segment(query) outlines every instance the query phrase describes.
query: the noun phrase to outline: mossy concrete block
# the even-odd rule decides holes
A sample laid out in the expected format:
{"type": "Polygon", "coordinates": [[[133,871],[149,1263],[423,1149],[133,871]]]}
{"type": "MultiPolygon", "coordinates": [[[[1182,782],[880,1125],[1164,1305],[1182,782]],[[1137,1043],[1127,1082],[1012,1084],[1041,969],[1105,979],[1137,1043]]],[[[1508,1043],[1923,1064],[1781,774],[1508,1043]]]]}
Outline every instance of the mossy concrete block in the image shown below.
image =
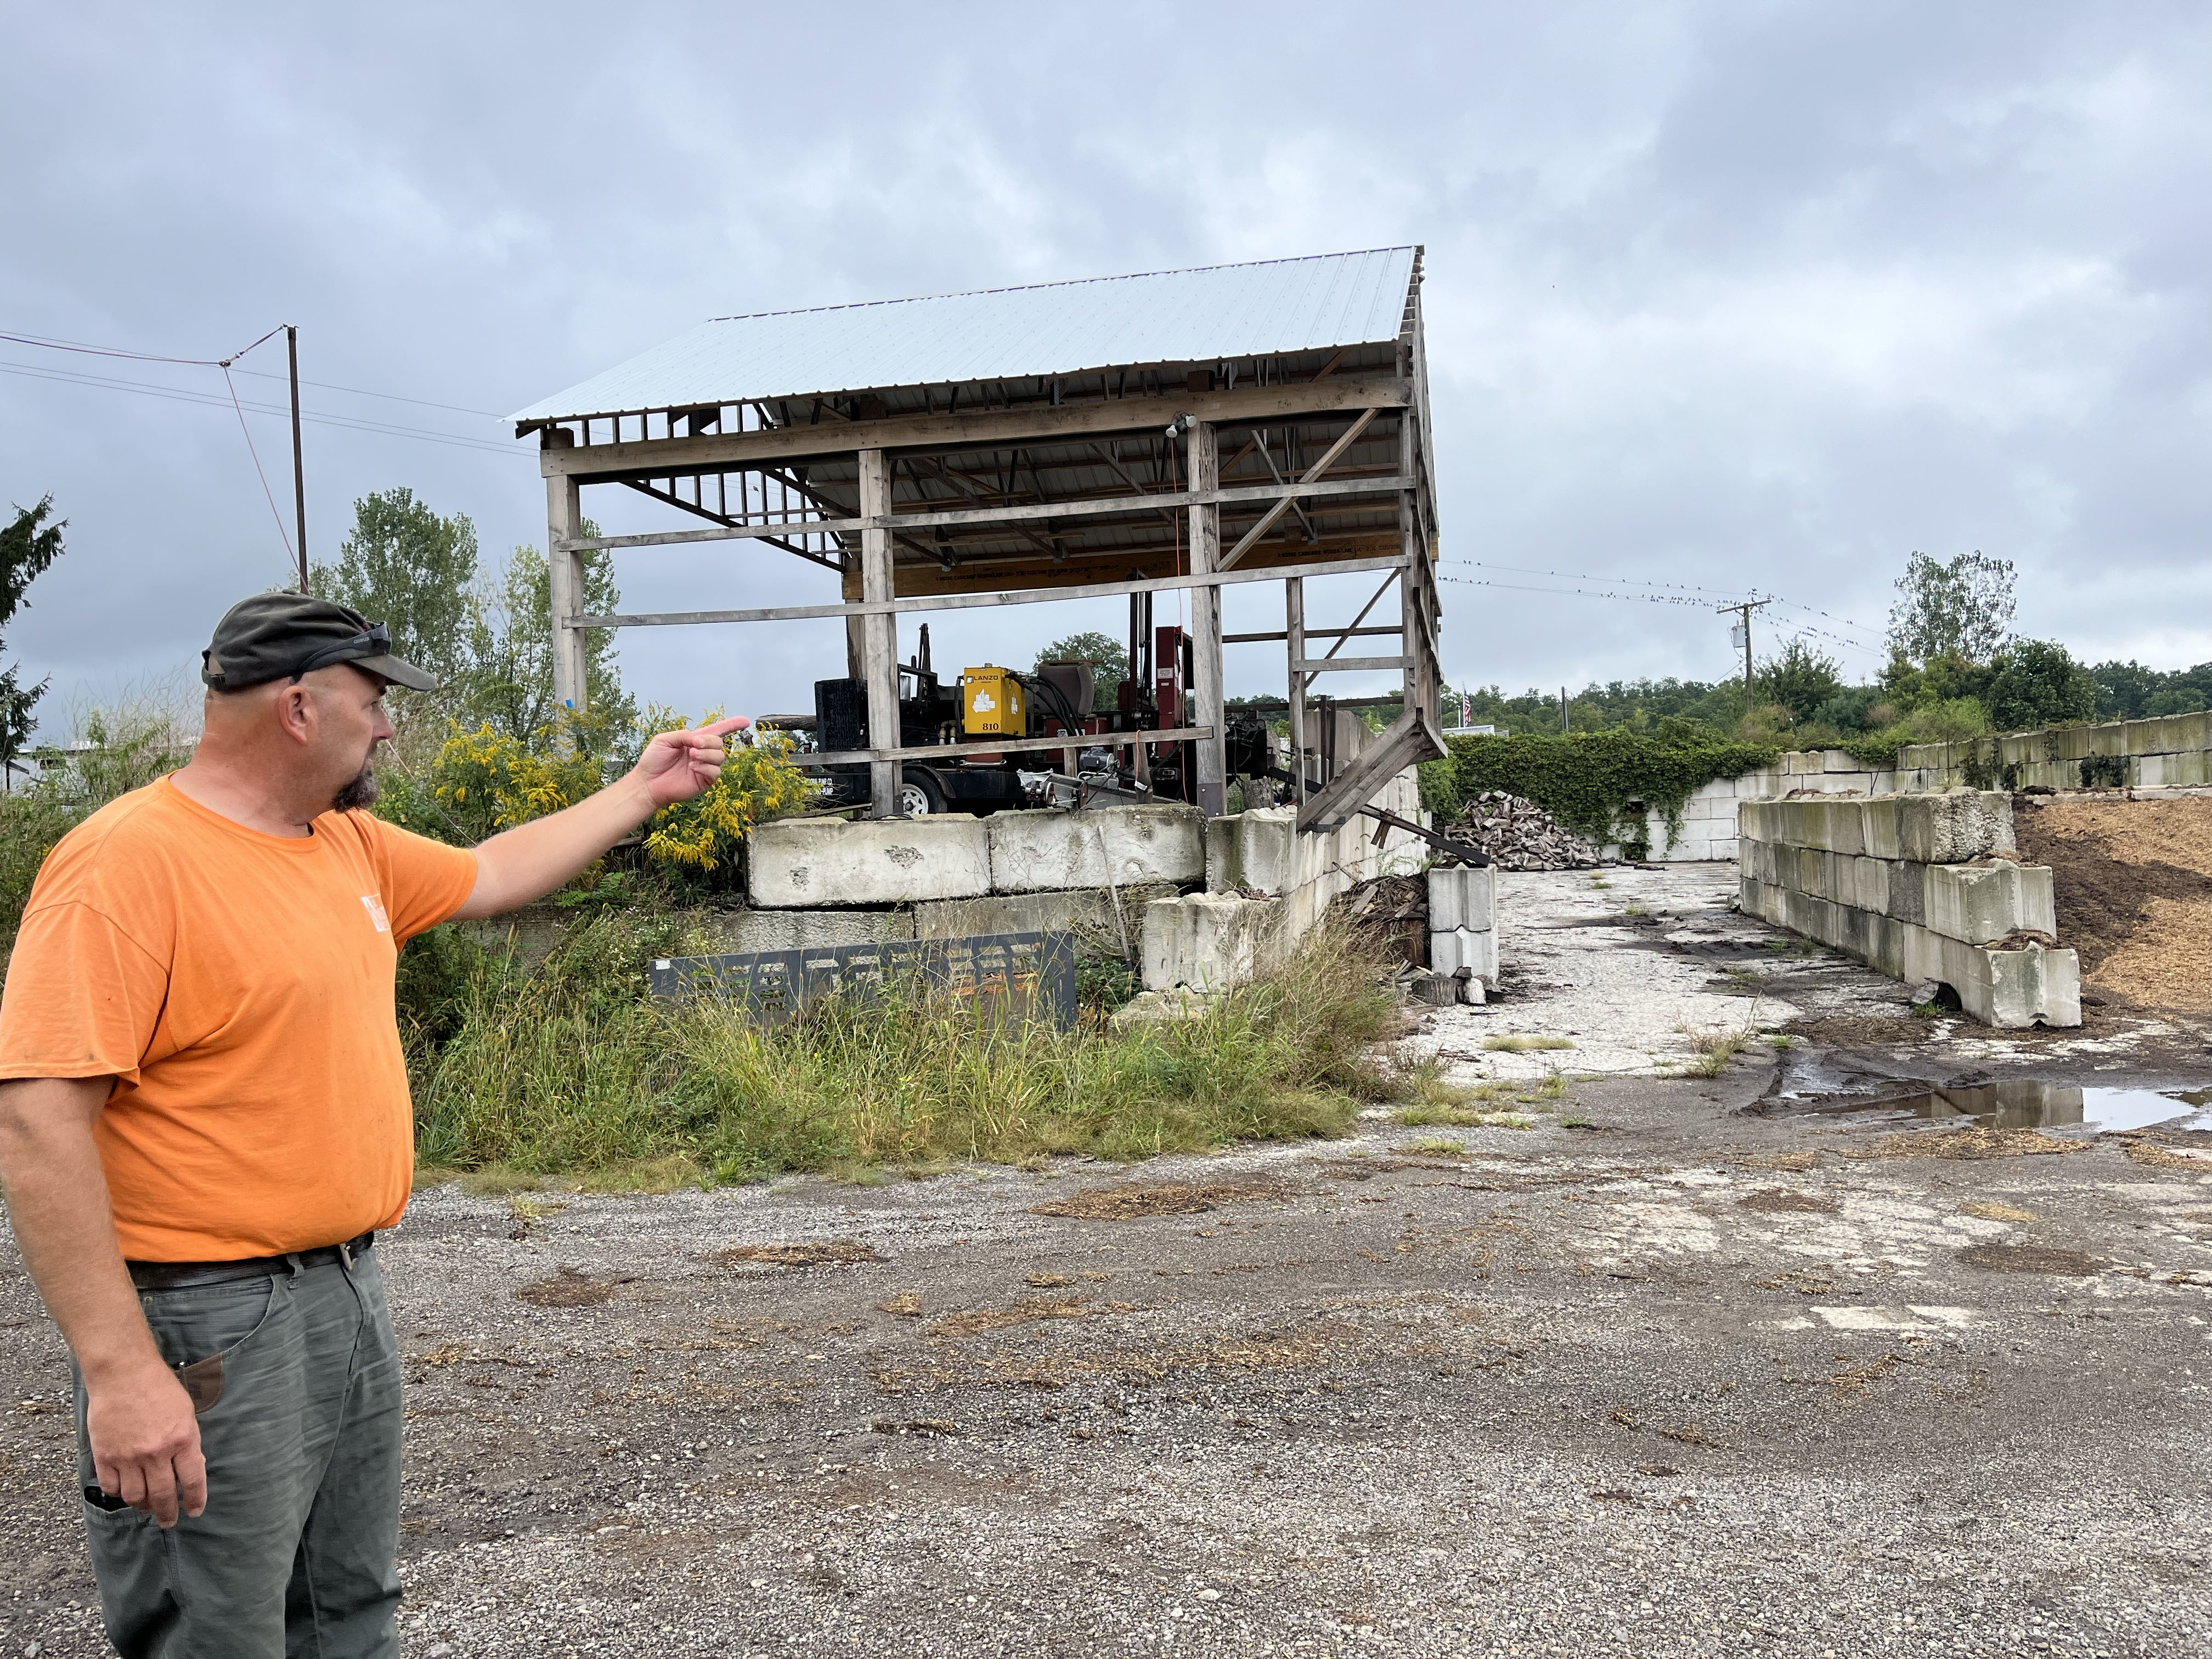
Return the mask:
{"type": "Polygon", "coordinates": [[[2212,784],[2212,753],[2203,749],[2178,754],[2166,757],[2164,771],[2166,787],[2203,787],[2212,784]]]}
{"type": "Polygon", "coordinates": [[[1923,871],[1929,867],[1900,860],[1883,860],[1888,889],[1886,903],[1881,908],[1886,915],[1901,921],[1917,925],[1923,922],[1925,911],[1925,884],[1923,871]]]}
{"type": "Polygon", "coordinates": [[[749,839],[748,895],[757,908],[783,909],[906,903],[930,900],[979,896],[991,890],[988,820],[950,814],[918,818],[844,822],[834,819],[774,821],[757,827],[749,839]]]}
{"type": "Polygon", "coordinates": [[[979,822],[988,832],[990,890],[1007,893],[1156,882],[1196,884],[1206,873],[1202,818],[1194,807],[1181,805],[1136,805],[1082,811],[1025,811],[998,813],[979,822]]]}

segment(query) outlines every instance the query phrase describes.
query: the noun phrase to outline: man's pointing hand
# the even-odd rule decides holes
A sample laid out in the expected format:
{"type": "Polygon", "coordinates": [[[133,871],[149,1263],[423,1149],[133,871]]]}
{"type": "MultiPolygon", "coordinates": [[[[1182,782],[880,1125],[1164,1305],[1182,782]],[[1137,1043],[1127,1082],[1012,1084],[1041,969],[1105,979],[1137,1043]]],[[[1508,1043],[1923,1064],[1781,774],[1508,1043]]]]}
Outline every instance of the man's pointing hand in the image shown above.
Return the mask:
{"type": "Polygon", "coordinates": [[[750,726],[750,718],[736,714],[696,728],[659,733],[653,738],[641,754],[635,769],[657,809],[695,799],[715,782],[726,755],[721,739],[725,734],[750,726]]]}

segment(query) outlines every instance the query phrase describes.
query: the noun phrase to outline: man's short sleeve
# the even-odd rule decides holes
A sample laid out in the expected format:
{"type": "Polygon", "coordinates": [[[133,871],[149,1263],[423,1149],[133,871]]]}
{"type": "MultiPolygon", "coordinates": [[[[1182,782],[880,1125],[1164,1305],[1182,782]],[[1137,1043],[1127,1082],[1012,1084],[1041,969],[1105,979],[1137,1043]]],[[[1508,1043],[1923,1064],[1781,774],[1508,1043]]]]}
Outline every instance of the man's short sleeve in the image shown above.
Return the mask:
{"type": "Polygon", "coordinates": [[[112,920],[83,902],[66,900],[34,907],[26,915],[7,969],[4,993],[0,993],[0,1079],[115,1076],[134,1087],[167,998],[168,977],[167,965],[122,932],[112,920]]]}
{"type": "Polygon", "coordinates": [[[396,942],[402,943],[447,919],[465,903],[475,886],[478,869],[476,852],[432,840],[364,813],[351,814],[368,836],[383,902],[396,942]]]}

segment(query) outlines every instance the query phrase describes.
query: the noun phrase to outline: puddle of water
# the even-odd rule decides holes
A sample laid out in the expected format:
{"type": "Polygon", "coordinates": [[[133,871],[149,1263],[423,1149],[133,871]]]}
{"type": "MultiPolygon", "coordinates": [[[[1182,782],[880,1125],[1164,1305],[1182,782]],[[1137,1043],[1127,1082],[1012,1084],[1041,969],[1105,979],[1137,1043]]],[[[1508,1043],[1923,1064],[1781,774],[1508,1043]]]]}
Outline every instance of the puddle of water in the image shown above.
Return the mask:
{"type": "Polygon", "coordinates": [[[2168,1129],[2212,1132],[2212,1088],[2185,1091],[2079,1085],[2014,1079],[1983,1085],[1955,1086],[1884,1098],[1808,1105],[1791,1113],[1826,1115],[1869,1113],[1913,1117],[1927,1121],[1971,1120],[1990,1127],[2108,1133],[2161,1127],[2168,1129]]]}

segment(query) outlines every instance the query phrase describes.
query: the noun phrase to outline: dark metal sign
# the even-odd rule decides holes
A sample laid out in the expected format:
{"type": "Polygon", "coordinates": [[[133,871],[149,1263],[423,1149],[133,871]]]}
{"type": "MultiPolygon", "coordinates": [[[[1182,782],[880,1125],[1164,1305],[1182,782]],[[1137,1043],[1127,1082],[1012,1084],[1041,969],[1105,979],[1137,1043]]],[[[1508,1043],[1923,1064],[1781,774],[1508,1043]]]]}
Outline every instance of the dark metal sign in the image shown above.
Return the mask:
{"type": "Polygon", "coordinates": [[[879,999],[887,985],[917,982],[931,994],[1000,1004],[1067,1026],[1073,1023],[1076,1006],[1075,935],[1062,931],[1003,933],[947,939],[906,940],[663,959],[653,962],[649,981],[653,995],[667,999],[707,994],[742,1004],[754,1019],[772,1024],[790,1018],[824,997],[842,995],[864,1003],[879,999]]]}

